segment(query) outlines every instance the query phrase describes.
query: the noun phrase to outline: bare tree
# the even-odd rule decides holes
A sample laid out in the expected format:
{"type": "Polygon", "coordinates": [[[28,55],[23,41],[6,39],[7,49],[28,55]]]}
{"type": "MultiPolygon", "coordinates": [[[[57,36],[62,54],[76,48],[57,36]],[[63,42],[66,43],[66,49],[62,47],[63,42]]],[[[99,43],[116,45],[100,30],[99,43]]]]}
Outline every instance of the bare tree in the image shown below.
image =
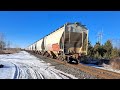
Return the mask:
{"type": "Polygon", "coordinates": [[[7,48],[10,48],[11,46],[11,42],[9,40],[6,45],[7,48]]]}
{"type": "Polygon", "coordinates": [[[5,47],[6,46],[4,34],[2,33],[0,33],[0,50],[3,50],[5,47]]]}

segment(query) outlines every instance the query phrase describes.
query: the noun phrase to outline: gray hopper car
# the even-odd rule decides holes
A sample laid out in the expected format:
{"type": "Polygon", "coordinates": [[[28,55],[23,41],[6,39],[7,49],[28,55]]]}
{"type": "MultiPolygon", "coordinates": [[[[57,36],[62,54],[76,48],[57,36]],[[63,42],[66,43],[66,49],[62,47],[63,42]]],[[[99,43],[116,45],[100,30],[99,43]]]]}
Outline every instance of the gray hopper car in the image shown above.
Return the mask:
{"type": "Polygon", "coordinates": [[[79,56],[82,54],[86,54],[87,56],[88,40],[88,30],[85,26],[80,23],[74,22],[76,23],[67,23],[65,24],[61,27],[55,31],[39,40],[33,44],[27,47],[26,50],[33,51],[36,53],[44,55],[48,57],[50,57],[62,60],[67,60],[69,62],[75,61],[77,62],[79,58],[79,56]]]}

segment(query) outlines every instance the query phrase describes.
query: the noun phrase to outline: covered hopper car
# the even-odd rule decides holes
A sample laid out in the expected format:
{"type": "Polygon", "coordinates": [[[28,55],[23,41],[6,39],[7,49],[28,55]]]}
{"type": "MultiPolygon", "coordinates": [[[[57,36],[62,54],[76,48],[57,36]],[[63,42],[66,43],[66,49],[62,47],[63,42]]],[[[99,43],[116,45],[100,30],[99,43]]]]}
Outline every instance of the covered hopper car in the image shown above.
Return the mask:
{"type": "Polygon", "coordinates": [[[88,40],[88,30],[85,26],[80,23],[74,22],[76,23],[67,23],[62,26],[53,32],[48,35],[37,41],[33,44],[27,47],[26,50],[32,51],[38,54],[44,55],[45,56],[53,58],[60,60],[66,60],[68,62],[74,62],[74,61],[78,63],[79,58],[81,54],[86,54],[87,56],[88,40]]]}

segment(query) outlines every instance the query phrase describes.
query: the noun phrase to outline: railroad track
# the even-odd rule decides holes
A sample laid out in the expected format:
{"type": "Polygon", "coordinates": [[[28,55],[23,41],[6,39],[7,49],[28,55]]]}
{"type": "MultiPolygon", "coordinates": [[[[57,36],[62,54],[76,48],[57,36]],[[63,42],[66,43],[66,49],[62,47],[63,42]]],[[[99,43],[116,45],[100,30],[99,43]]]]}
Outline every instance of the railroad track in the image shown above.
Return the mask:
{"type": "Polygon", "coordinates": [[[65,61],[61,61],[59,60],[53,59],[40,55],[42,59],[47,59],[54,60],[56,62],[69,66],[80,70],[89,74],[97,77],[97,78],[104,79],[120,79],[120,74],[115,72],[110,71],[102,69],[95,68],[90,66],[88,66],[81,64],[80,63],[76,65],[77,64],[70,64],[65,61]]]}
{"type": "Polygon", "coordinates": [[[84,65],[80,64],[76,65],[68,65],[79,69],[80,69],[80,70],[95,76],[102,79],[120,79],[120,74],[118,73],[117,73],[110,71],[96,68],[84,65]]]}
{"type": "Polygon", "coordinates": [[[88,66],[81,64],[75,65],[64,62],[63,62],[56,60],[54,60],[65,65],[67,65],[71,67],[79,69],[84,72],[88,73],[99,78],[104,79],[120,79],[120,74],[118,73],[117,73],[110,71],[96,68],[88,66]]]}
{"type": "Polygon", "coordinates": [[[106,70],[96,68],[89,66],[88,66],[81,64],[76,65],[67,63],[66,62],[62,62],[57,60],[54,60],[60,63],[71,67],[76,68],[84,72],[89,73],[89,74],[97,77],[103,79],[120,79],[120,74],[118,73],[106,70]]]}

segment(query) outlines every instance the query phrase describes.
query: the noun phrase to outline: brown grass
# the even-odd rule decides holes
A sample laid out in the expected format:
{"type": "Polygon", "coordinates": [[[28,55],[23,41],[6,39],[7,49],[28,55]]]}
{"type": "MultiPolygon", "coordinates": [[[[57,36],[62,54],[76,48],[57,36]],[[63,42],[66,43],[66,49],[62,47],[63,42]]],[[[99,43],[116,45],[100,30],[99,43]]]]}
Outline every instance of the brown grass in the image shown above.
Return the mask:
{"type": "Polygon", "coordinates": [[[0,50],[0,54],[4,54],[4,51],[2,50],[0,50]]]}
{"type": "Polygon", "coordinates": [[[120,70],[120,57],[113,59],[110,61],[110,64],[113,69],[117,69],[120,70]]]}
{"type": "Polygon", "coordinates": [[[10,54],[17,53],[21,50],[18,50],[14,49],[16,50],[0,50],[0,54],[10,54]]]}

